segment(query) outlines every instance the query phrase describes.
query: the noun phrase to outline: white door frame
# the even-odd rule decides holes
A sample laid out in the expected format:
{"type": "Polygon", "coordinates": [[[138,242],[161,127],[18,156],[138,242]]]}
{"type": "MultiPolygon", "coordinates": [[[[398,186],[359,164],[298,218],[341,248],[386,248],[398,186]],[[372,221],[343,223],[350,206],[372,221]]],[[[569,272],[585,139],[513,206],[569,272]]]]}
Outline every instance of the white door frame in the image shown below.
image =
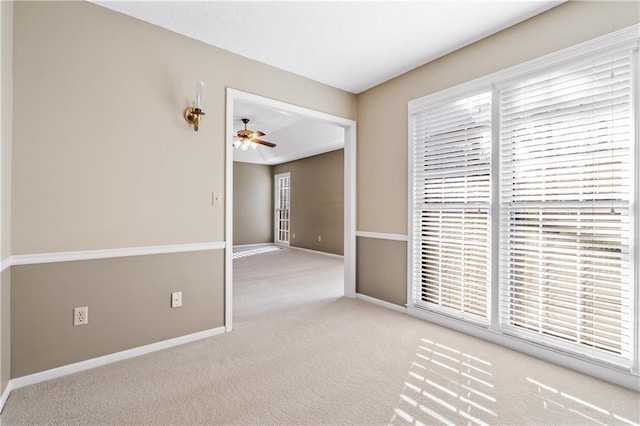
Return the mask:
{"type": "Polygon", "coordinates": [[[277,173],[279,174],[274,175],[274,244],[289,246],[291,238],[291,194],[291,189],[290,172],[277,173]],[[285,176],[289,178],[289,201],[288,218],[287,220],[289,225],[288,230],[288,240],[285,242],[279,240],[278,235],[278,231],[280,228],[280,218],[276,215],[277,207],[279,204],[279,196],[280,198],[278,179],[285,176]]]}
{"type": "Polygon", "coordinates": [[[344,167],[344,297],[355,298],[356,293],[355,289],[356,237],[355,233],[356,225],[356,121],[294,105],[230,88],[226,88],[226,115],[225,148],[226,155],[225,218],[225,328],[228,333],[233,329],[233,273],[232,263],[233,241],[233,151],[232,144],[234,127],[233,116],[235,101],[242,100],[316,119],[322,120],[345,129],[344,167]]]}

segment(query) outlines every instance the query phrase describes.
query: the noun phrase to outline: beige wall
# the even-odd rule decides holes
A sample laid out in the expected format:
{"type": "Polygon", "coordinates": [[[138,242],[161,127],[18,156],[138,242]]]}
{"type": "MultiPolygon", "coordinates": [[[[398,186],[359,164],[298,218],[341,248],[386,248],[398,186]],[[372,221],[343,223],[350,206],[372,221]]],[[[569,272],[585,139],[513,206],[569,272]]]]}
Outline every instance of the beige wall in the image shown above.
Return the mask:
{"type": "Polygon", "coordinates": [[[274,226],[273,217],[273,166],[238,162],[233,162],[233,245],[273,243],[273,230],[274,226]]]}
{"type": "Polygon", "coordinates": [[[1,54],[1,68],[0,72],[1,86],[0,92],[1,96],[0,111],[0,136],[1,140],[0,155],[0,260],[10,256],[11,234],[11,146],[12,139],[13,77],[13,2],[3,1],[0,5],[1,44],[0,48],[1,54]]]}
{"type": "Polygon", "coordinates": [[[274,174],[291,172],[291,232],[290,245],[293,246],[342,255],[344,250],[344,149],[335,151],[275,166],[274,174]],[[318,236],[322,236],[322,241],[318,242],[318,236]]]}
{"type": "Polygon", "coordinates": [[[225,89],[231,87],[352,119],[356,117],[356,96],[216,48],[86,2],[20,2],[15,5],[14,93],[15,97],[13,184],[13,254],[219,241],[224,241],[224,206],[212,206],[210,193],[224,191],[225,153],[225,89]],[[182,116],[183,109],[194,99],[193,83],[198,80],[207,81],[203,101],[206,115],[198,133],[190,129],[182,116]]]}
{"type": "Polygon", "coordinates": [[[222,250],[140,256],[19,266],[12,267],[12,308],[11,316],[12,350],[12,377],[17,377],[175,337],[222,326],[224,322],[224,310],[221,305],[210,303],[223,297],[223,276],[224,254],[222,250]],[[81,326],[73,326],[73,307],[88,306],[89,324],[81,326]],[[171,293],[175,291],[182,291],[183,307],[170,308],[171,293]]]}
{"type": "Polygon", "coordinates": [[[362,237],[357,237],[356,261],[357,279],[356,292],[363,294],[404,307],[406,303],[407,279],[407,247],[406,242],[362,237]]]}
{"type": "MultiPolygon", "coordinates": [[[[407,234],[407,124],[408,120],[407,111],[409,101],[594,38],[640,22],[640,2],[575,2],[571,1],[405,74],[358,95],[357,197],[357,230],[362,231],[399,234],[407,234]]],[[[396,287],[395,291],[382,299],[395,303],[402,298],[406,303],[406,287],[396,287]]],[[[373,284],[366,281],[366,273],[359,267],[356,272],[358,288],[367,289],[373,284]]],[[[362,253],[358,253],[358,260],[368,264],[373,263],[362,253]]],[[[381,241],[380,245],[388,245],[390,252],[394,250],[395,242],[381,241]]],[[[378,246],[376,257],[385,258],[380,253],[384,248],[378,246]]]]}
{"type": "MultiPolygon", "coordinates": [[[[13,87],[12,83],[13,67],[13,1],[2,1],[0,5],[0,100],[0,239],[0,260],[9,258],[11,245],[11,166],[13,87]]],[[[10,268],[0,272],[0,394],[2,394],[7,386],[10,374],[10,318],[10,268]]]]}

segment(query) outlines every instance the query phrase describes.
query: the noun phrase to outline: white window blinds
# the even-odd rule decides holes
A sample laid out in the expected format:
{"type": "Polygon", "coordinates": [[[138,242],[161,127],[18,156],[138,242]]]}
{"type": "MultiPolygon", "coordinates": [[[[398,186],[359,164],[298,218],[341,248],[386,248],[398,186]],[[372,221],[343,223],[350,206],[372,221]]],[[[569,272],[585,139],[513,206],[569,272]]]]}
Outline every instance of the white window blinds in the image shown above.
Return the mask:
{"type": "Polygon", "coordinates": [[[503,329],[529,339],[615,362],[630,358],[631,342],[630,306],[632,302],[630,260],[631,213],[633,158],[633,132],[631,100],[631,57],[629,51],[601,57],[511,84],[500,88],[500,197],[502,213],[501,222],[501,290],[500,299],[503,329]]]}
{"type": "Polygon", "coordinates": [[[489,227],[491,143],[491,90],[479,94],[433,104],[412,116],[414,177],[413,186],[413,284],[414,300],[417,305],[446,312],[452,315],[483,322],[488,318],[489,261],[490,235],[489,227]]]}

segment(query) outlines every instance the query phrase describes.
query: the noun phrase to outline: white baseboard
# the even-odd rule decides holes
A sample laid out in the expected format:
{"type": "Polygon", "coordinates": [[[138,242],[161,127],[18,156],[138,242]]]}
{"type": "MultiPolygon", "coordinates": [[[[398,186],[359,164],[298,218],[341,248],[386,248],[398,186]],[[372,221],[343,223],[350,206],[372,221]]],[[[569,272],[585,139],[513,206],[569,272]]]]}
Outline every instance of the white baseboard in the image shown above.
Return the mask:
{"type": "Polygon", "coordinates": [[[298,247],[292,246],[288,246],[288,248],[318,254],[333,257],[344,259],[344,257],[345,256],[336,254],[309,249],[298,247]]]}
{"type": "Polygon", "coordinates": [[[402,313],[407,313],[406,307],[401,306],[388,302],[375,298],[360,293],[356,293],[356,298],[376,305],[402,313]]]}
{"type": "Polygon", "coordinates": [[[9,381],[7,385],[0,398],[0,413],[2,412],[12,390],[13,389],[11,380],[9,381]]]}
{"type": "Polygon", "coordinates": [[[8,388],[15,389],[57,378],[116,362],[128,359],[191,342],[225,333],[225,327],[223,326],[190,334],[142,346],[119,352],[83,361],[28,375],[17,378],[11,380],[8,388]]]}

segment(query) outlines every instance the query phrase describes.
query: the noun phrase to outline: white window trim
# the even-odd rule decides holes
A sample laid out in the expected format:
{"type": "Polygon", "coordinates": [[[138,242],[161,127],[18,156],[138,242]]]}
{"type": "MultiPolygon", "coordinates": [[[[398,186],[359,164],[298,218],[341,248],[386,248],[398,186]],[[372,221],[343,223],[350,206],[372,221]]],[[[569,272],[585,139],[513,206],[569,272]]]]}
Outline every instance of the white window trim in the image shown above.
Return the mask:
{"type": "MultiPolygon", "coordinates": [[[[491,322],[488,327],[476,325],[472,323],[415,307],[413,296],[413,213],[415,207],[413,201],[413,174],[414,170],[413,151],[413,125],[411,117],[431,103],[461,96],[473,91],[482,86],[491,85],[496,88],[514,79],[520,79],[528,75],[588,56],[592,56],[604,52],[611,47],[635,49],[634,73],[632,109],[635,120],[634,130],[636,143],[640,140],[640,125],[638,100],[640,91],[639,72],[637,61],[640,23],[632,26],[554,53],[479,78],[408,102],[408,196],[407,293],[407,312],[411,315],[552,362],[640,392],[640,330],[636,329],[634,356],[631,367],[627,369],[598,360],[592,360],[570,353],[544,346],[502,333],[499,328],[498,260],[491,262],[492,281],[491,322]]],[[[631,206],[634,240],[631,245],[631,266],[634,276],[635,285],[632,289],[633,323],[640,324],[640,289],[638,283],[640,268],[639,251],[635,245],[640,244],[640,212],[636,203],[640,202],[640,191],[638,183],[635,187],[635,196],[631,206]]],[[[491,227],[496,230],[499,222],[499,201],[497,196],[493,196],[491,201],[492,219],[491,227]]],[[[634,177],[635,182],[639,182],[640,156],[640,149],[635,149],[634,155],[635,159],[634,177]]],[[[499,253],[499,238],[492,238],[492,253],[499,253]]],[[[492,179],[492,194],[498,194],[498,179],[492,179]]],[[[497,124],[498,111],[496,102],[492,113],[497,124]]],[[[498,164],[492,164],[492,174],[497,177],[498,164]]],[[[494,136],[494,148],[498,148],[499,140],[494,136]]],[[[496,133],[498,126],[493,126],[496,133]]]]}

